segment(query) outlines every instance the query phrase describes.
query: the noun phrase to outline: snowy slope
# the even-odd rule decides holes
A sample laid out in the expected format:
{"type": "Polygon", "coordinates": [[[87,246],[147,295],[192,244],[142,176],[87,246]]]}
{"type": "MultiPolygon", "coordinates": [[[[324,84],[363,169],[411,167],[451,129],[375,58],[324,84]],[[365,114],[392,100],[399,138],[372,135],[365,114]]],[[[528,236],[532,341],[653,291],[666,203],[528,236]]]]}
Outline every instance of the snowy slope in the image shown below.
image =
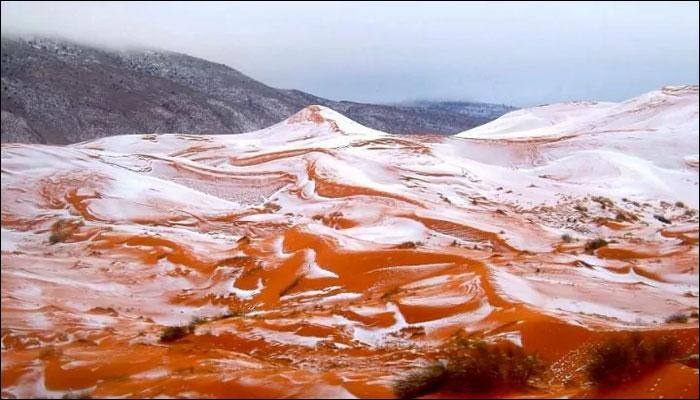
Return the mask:
{"type": "Polygon", "coordinates": [[[636,130],[645,131],[685,129],[698,134],[698,86],[678,86],[659,89],[621,103],[593,102],[573,102],[548,105],[518,110],[507,114],[487,124],[459,133],[456,137],[479,139],[501,139],[526,140],[531,138],[563,136],[614,131],[629,131],[636,130]]]}
{"type": "MultiPolygon", "coordinates": [[[[292,388],[299,397],[391,397],[390,381],[461,330],[495,340],[506,337],[531,352],[546,354],[559,365],[571,364],[570,354],[584,354],[586,342],[619,330],[657,331],[697,344],[697,319],[685,325],[664,322],[670,314],[698,311],[698,87],[666,88],[622,103],[566,103],[510,113],[487,128],[484,138],[390,135],[364,126],[328,108],[311,105],[277,125],[238,135],[153,134],[114,136],[68,146],[2,144],[2,284],[3,376],[18,376],[3,387],[3,397],[62,397],[72,388],[82,388],[98,398],[145,394],[163,397],[250,396],[281,397],[292,388]],[[165,328],[194,321],[199,323],[181,339],[165,343],[158,339],[165,328]],[[574,335],[551,350],[552,328],[574,335]],[[54,384],[83,376],[90,379],[74,387],[54,384]],[[607,245],[591,251],[586,243],[605,238],[607,245]]],[[[585,385],[546,395],[576,398],[585,385]]]]}

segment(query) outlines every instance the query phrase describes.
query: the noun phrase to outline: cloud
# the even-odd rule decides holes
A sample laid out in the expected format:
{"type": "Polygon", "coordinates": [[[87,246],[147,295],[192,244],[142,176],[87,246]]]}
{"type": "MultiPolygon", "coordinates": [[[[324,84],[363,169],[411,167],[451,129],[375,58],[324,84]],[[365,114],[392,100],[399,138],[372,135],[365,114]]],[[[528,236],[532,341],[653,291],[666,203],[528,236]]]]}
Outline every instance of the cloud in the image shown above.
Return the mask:
{"type": "Polygon", "coordinates": [[[621,100],[664,85],[698,83],[698,3],[574,3],[570,4],[532,3],[331,3],[105,2],[2,2],[2,34],[33,34],[56,35],[90,44],[111,47],[151,47],[181,52],[227,64],[274,87],[295,88],[330,98],[378,102],[414,99],[471,99],[523,105],[578,99],[621,100]]]}

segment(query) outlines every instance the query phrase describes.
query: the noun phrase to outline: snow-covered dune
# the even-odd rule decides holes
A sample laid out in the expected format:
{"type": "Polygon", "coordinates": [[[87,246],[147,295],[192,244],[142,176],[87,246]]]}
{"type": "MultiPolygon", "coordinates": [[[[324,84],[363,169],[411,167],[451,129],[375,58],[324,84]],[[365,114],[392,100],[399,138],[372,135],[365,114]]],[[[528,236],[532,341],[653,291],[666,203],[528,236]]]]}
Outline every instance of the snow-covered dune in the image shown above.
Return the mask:
{"type": "MultiPolygon", "coordinates": [[[[552,384],[512,395],[534,397],[587,397],[589,388],[581,375],[589,345],[621,329],[671,337],[697,353],[697,318],[685,323],[665,322],[670,315],[697,312],[698,282],[698,87],[665,88],[622,103],[568,103],[517,111],[482,127],[453,137],[393,135],[367,128],[326,107],[312,106],[269,128],[238,135],[171,134],[115,136],[69,146],[2,144],[2,398],[75,396],[71,389],[97,397],[355,397],[389,398],[394,379],[429,358],[461,332],[491,341],[507,340],[551,362],[547,373],[552,384]]],[[[697,370],[675,362],[671,371],[651,376],[642,394],[697,395],[697,370]],[[654,381],[671,376],[679,386],[657,391],[654,381]]]]}
{"type": "Polygon", "coordinates": [[[628,131],[687,130],[689,134],[698,132],[698,86],[669,86],[620,103],[598,102],[572,102],[547,105],[518,110],[507,114],[489,123],[460,133],[454,136],[464,138],[526,140],[534,138],[564,136],[615,131],[628,131]]]}

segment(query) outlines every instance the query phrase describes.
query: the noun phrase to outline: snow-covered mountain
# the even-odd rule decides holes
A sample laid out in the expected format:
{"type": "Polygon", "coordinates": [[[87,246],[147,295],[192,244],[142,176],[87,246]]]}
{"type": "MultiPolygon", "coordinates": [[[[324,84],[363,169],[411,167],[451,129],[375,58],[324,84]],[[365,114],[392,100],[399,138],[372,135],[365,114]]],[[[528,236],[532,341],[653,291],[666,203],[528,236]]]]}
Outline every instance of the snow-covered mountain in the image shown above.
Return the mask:
{"type": "Polygon", "coordinates": [[[245,132],[266,127],[283,120],[309,105],[316,104],[328,106],[370,127],[393,133],[431,133],[450,134],[485,123],[513,109],[505,106],[482,103],[436,103],[429,106],[381,105],[329,100],[299,91],[273,88],[255,80],[230,67],[185,55],[166,51],[111,51],[55,39],[39,38],[26,40],[2,37],[2,102],[1,129],[3,142],[24,142],[62,144],[121,134],[184,132],[192,134],[228,134],[245,132]]]}

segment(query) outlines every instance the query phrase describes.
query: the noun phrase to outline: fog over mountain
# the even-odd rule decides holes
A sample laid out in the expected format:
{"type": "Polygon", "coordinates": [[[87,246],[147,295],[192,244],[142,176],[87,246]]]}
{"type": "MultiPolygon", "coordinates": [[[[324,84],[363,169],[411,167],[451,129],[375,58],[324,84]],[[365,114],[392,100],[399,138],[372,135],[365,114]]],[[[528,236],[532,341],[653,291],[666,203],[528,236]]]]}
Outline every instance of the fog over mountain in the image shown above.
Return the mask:
{"type": "Polygon", "coordinates": [[[140,46],[170,50],[230,66],[272,87],[299,89],[328,99],[380,103],[422,99],[490,102],[525,107],[573,100],[621,101],[666,85],[698,84],[698,2],[568,2],[437,2],[241,2],[2,2],[2,33],[48,35],[113,47],[140,46]]]}
{"type": "Polygon", "coordinates": [[[2,37],[2,142],[70,143],[119,134],[182,132],[197,134],[222,134],[246,132],[267,127],[288,117],[308,105],[317,104],[332,108],[370,127],[393,133],[410,134],[452,134],[486,123],[513,109],[509,106],[468,102],[422,102],[399,105],[379,105],[330,100],[297,90],[276,89],[255,80],[228,66],[170,51],[102,49],[59,39],[2,37]]]}

